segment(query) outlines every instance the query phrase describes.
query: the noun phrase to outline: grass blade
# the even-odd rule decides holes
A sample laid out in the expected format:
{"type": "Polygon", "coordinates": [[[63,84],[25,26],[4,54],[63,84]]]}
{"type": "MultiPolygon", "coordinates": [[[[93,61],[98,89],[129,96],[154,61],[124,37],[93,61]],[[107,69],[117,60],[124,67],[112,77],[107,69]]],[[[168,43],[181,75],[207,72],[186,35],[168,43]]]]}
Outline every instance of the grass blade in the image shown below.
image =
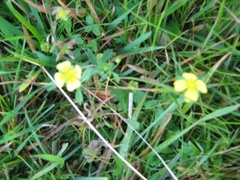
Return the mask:
{"type": "Polygon", "coordinates": [[[38,32],[36,28],[27,21],[13,6],[11,2],[12,1],[7,1],[6,3],[9,9],[18,20],[33,34],[35,38],[37,38],[39,43],[41,43],[43,40],[43,36],[38,32]]]}
{"type": "Polygon", "coordinates": [[[181,137],[188,132],[193,128],[198,125],[199,125],[204,122],[209,120],[223,116],[228,114],[234,111],[240,107],[240,104],[236,104],[238,105],[235,105],[227,107],[220,109],[217,110],[206,116],[201,119],[196,121],[195,123],[188,127],[183,130],[177,134],[168,139],[161,144],[155,148],[157,152],[160,152],[165,148],[172,144],[173,142],[181,137]]]}
{"type": "Polygon", "coordinates": [[[126,46],[121,50],[120,54],[125,54],[127,52],[132,50],[132,48],[133,50],[135,46],[139,45],[141,45],[139,44],[143,42],[151,36],[152,32],[149,32],[145,34],[136,39],[126,46]]]}

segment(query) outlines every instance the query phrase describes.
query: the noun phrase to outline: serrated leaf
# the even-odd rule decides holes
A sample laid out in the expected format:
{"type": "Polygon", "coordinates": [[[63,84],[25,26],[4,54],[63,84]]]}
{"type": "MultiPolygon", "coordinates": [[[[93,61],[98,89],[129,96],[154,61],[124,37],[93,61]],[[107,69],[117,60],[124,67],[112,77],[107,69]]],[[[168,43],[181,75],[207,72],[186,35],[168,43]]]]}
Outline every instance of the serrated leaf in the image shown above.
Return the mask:
{"type": "Polygon", "coordinates": [[[90,26],[86,27],[85,26],[84,32],[88,32],[87,33],[92,31],[92,27],[90,26]]]}
{"type": "Polygon", "coordinates": [[[100,36],[101,35],[99,26],[94,26],[92,30],[92,31],[96,36],[100,36]]]}
{"type": "Polygon", "coordinates": [[[73,39],[77,42],[78,45],[83,45],[84,44],[84,40],[80,37],[78,36],[80,35],[73,35],[73,39]]]}
{"type": "Polygon", "coordinates": [[[78,88],[76,92],[75,97],[76,102],[80,105],[82,105],[84,99],[83,98],[83,97],[82,93],[81,88],[78,88]]]}
{"type": "Polygon", "coordinates": [[[116,82],[119,83],[120,82],[120,78],[118,74],[114,72],[112,72],[113,77],[116,82]]]}
{"type": "Polygon", "coordinates": [[[111,58],[113,57],[113,50],[111,49],[107,49],[107,50],[103,52],[102,59],[103,62],[105,62],[111,58]]]}
{"type": "Polygon", "coordinates": [[[133,128],[137,130],[138,128],[139,130],[140,124],[140,123],[136,121],[131,119],[127,119],[127,121],[133,128]]]}
{"type": "Polygon", "coordinates": [[[97,44],[96,40],[92,40],[88,45],[88,47],[90,47],[91,48],[93,52],[97,52],[98,48],[98,42],[97,44]]]}
{"type": "Polygon", "coordinates": [[[71,34],[72,24],[72,23],[68,18],[68,20],[64,22],[64,26],[68,34],[71,34]]]}
{"type": "Polygon", "coordinates": [[[83,73],[81,78],[81,82],[88,82],[92,76],[96,74],[96,69],[94,68],[90,68],[86,69],[83,73]]]}
{"type": "Polygon", "coordinates": [[[86,18],[86,22],[88,25],[92,25],[94,22],[91,16],[87,16],[86,18]]]}

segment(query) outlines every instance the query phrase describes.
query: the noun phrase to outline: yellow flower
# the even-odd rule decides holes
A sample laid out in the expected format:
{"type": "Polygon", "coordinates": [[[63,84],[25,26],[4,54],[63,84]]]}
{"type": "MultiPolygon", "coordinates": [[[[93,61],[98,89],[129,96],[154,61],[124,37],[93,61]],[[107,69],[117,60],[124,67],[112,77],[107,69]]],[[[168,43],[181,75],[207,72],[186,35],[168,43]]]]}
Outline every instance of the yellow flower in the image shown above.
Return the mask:
{"type": "Polygon", "coordinates": [[[198,100],[199,96],[199,92],[203,93],[207,93],[207,88],[205,83],[201,80],[197,78],[198,77],[193,74],[189,73],[183,73],[183,75],[182,75],[184,79],[178,80],[177,79],[174,83],[174,89],[176,92],[180,92],[185,91],[184,96],[185,103],[186,102],[194,102],[198,100]]]}
{"type": "Polygon", "coordinates": [[[70,11],[69,10],[65,10],[61,7],[58,7],[57,9],[53,11],[53,14],[56,14],[56,18],[57,20],[60,19],[66,21],[68,20],[68,15],[70,11]]]}
{"type": "Polygon", "coordinates": [[[55,73],[54,78],[58,86],[63,87],[64,84],[66,84],[67,90],[71,92],[72,91],[73,91],[81,86],[81,82],[80,82],[82,71],[81,67],[78,65],[73,66],[70,61],[66,61],[61,63],[60,63],[55,67],[57,68],[59,72],[55,73]]]}

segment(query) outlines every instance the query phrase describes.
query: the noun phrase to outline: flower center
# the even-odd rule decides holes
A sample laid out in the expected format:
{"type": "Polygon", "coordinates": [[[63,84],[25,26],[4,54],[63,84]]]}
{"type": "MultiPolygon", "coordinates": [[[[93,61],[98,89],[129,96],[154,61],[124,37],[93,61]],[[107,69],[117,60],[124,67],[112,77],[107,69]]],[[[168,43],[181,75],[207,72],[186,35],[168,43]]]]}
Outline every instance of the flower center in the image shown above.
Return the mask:
{"type": "Polygon", "coordinates": [[[65,11],[64,10],[60,10],[62,11],[59,11],[59,17],[64,19],[65,17],[66,19],[66,15],[67,15],[65,11]]]}
{"type": "Polygon", "coordinates": [[[77,77],[75,76],[77,75],[75,70],[73,69],[69,69],[69,71],[65,73],[66,82],[69,83],[70,82],[74,82],[77,77]]]}
{"type": "Polygon", "coordinates": [[[191,79],[187,81],[187,89],[191,91],[196,91],[197,86],[196,81],[197,80],[191,80],[191,79]]]}

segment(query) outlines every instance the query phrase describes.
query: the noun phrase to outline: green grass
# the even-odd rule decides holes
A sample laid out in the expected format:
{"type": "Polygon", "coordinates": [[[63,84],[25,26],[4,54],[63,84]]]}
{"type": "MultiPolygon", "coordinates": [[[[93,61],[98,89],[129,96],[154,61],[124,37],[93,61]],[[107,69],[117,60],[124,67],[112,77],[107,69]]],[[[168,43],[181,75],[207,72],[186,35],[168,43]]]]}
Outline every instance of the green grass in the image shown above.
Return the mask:
{"type": "Polygon", "coordinates": [[[168,179],[240,179],[239,169],[240,165],[239,137],[240,133],[240,35],[240,4],[237,0],[221,1],[206,0],[200,1],[177,0],[149,1],[125,0],[120,2],[111,0],[87,1],[49,1],[8,0],[0,5],[0,177],[4,179],[119,179],[147,179],[151,180],[168,179]],[[191,72],[207,83],[208,93],[201,95],[196,103],[185,103],[181,93],[174,92],[173,82],[185,72],[191,72]],[[81,80],[82,86],[74,92],[69,92],[56,86],[52,78],[57,71],[56,65],[68,59],[75,65],[81,65],[83,72],[81,80]],[[51,12],[58,6],[71,8],[67,21],[55,20],[55,16],[51,12]],[[133,108],[129,102],[129,93],[133,93],[133,108]],[[76,44],[71,47],[67,46],[70,40],[75,40],[76,44]],[[102,58],[97,58],[97,53],[103,53],[102,58]],[[110,150],[109,144],[115,149],[110,150]]]}

